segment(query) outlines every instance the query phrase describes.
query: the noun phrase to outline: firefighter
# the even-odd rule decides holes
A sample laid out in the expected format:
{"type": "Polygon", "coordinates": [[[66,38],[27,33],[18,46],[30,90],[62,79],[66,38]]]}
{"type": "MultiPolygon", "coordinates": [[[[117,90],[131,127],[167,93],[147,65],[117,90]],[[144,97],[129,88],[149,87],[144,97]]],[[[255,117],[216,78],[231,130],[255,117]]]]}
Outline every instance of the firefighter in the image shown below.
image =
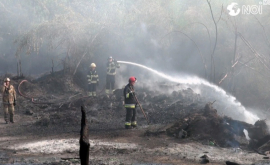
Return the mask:
{"type": "Polygon", "coordinates": [[[90,69],[87,75],[88,81],[88,96],[92,97],[91,96],[97,97],[96,96],[96,88],[99,84],[99,77],[95,69],[96,68],[96,64],[95,63],[91,63],[90,68],[90,69]]]}
{"type": "Polygon", "coordinates": [[[129,79],[129,83],[125,86],[124,90],[123,94],[124,93],[125,102],[126,114],[125,128],[128,129],[129,129],[133,128],[137,126],[136,117],[136,108],[137,102],[135,96],[134,85],[136,81],[136,78],[134,77],[130,77],[129,79]]]}
{"type": "Polygon", "coordinates": [[[114,88],[115,82],[116,68],[120,68],[120,64],[114,59],[110,56],[107,63],[107,69],[106,84],[106,89],[105,91],[107,95],[113,94],[113,93],[115,89],[114,88]],[[111,88],[111,92],[110,90],[111,88]]]}
{"type": "Polygon", "coordinates": [[[4,109],[4,119],[7,125],[8,123],[8,113],[10,118],[9,121],[12,123],[14,123],[14,107],[16,104],[16,92],[14,86],[10,84],[10,80],[9,78],[5,78],[4,80],[4,84],[1,91],[2,93],[2,101],[4,109]]]}

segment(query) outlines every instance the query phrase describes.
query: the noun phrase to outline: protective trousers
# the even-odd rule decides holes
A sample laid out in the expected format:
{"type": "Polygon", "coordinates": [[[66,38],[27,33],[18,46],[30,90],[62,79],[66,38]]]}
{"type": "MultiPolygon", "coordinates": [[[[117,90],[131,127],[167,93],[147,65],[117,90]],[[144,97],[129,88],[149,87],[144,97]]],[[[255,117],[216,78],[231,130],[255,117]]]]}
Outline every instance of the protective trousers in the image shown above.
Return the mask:
{"type": "Polygon", "coordinates": [[[14,114],[14,105],[12,104],[5,104],[3,105],[4,109],[4,118],[7,123],[8,121],[8,113],[10,116],[10,122],[14,123],[12,122],[14,122],[13,118],[14,114]]]}
{"type": "Polygon", "coordinates": [[[126,108],[126,119],[125,128],[128,129],[132,127],[136,127],[137,126],[136,117],[136,108],[126,108]]]}
{"type": "Polygon", "coordinates": [[[92,84],[88,84],[88,89],[89,93],[88,91],[88,96],[96,96],[96,83],[90,83],[92,84]]]}
{"type": "Polygon", "coordinates": [[[107,73],[106,82],[106,91],[105,91],[107,95],[112,94],[113,94],[114,90],[115,80],[115,75],[108,75],[107,73]],[[112,90],[110,94],[110,88],[112,90]]]}

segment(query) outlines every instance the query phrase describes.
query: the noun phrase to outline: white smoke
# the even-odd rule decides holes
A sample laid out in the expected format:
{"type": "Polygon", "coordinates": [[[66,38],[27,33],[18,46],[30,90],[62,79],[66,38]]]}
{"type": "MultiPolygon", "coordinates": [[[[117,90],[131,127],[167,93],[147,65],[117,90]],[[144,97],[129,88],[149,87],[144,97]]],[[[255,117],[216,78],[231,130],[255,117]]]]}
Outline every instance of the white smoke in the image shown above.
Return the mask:
{"type": "Polygon", "coordinates": [[[212,101],[217,101],[212,105],[218,110],[219,114],[223,114],[238,120],[244,121],[248,123],[254,124],[259,118],[258,116],[253,114],[247,110],[246,109],[235,97],[227,93],[226,92],[226,91],[219,87],[201,78],[195,76],[185,75],[178,76],[173,77],[167,74],[158,71],[140,64],[124,61],[118,61],[119,63],[126,64],[134,65],[145,69],[163,78],[172,82],[183,84],[197,92],[204,98],[207,100],[212,101]]]}

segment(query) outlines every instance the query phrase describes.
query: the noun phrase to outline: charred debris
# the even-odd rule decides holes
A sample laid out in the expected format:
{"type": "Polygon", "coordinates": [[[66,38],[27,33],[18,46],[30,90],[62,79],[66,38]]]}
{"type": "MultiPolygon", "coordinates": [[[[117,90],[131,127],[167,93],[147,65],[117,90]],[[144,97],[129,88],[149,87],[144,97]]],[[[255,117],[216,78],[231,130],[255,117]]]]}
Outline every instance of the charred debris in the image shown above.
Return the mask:
{"type": "MultiPolygon", "coordinates": [[[[190,88],[184,88],[179,84],[170,84],[156,83],[157,90],[150,90],[142,85],[137,87],[137,96],[145,112],[149,119],[151,125],[158,126],[147,128],[147,123],[142,113],[138,111],[138,125],[145,129],[144,136],[158,136],[162,134],[180,139],[186,139],[198,141],[204,144],[222,147],[231,147],[251,150],[264,155],[270,151],[270,136],[269,129],[265,120],[258,120],[254,125],[241,121],[235,120],[229,117],[218,114],[218,110],[214,108],[214,103],[204,99],[190,88]],[[248,135],[244,133],[245,129],[248,135]]],[[[78,107],[84,106],[86,116],[91,124],[90,130],[101,129],[122,128],[124,120],[125,113],[123,105],[122,89],[117,89],[111,97],[105,97],[103,89],[99,89],[97,98],[90,98],[85,96],[84,85],[77,82],[70,76],[66,75],[60,77],[55,74],[53,75],[46,75],[38,79],[34,79],[22,77],[13,77],[12,82],[17,89],[20,95],[18,99],[18,108],[24,111],[24,115],[29,115],[34,117],[33,126],[42,133],[41,127],[46,127],[46,129],[53,129],[59,132],[66,130],[72,132],[79,129],[78,124],[80,120],[81,113],[78,109],[78,107]],[[66,123],[59,125],[55,128],[55,123],[66,123]],[[29,80],[24,82],[22,83],[23,80],[29,80]]]]}

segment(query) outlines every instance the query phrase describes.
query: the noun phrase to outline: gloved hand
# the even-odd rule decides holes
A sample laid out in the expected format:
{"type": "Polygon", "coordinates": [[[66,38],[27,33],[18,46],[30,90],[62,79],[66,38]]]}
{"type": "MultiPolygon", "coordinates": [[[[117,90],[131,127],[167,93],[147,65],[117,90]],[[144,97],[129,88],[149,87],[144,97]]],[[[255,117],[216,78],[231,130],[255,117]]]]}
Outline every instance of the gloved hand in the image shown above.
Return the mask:
{"type": "Polygon", "coordinates": [[[13,105],[16,106],[16,101],[15,99],[13,105]]]}
{"type": "Polygon", "coordinates": [[[135,91],[131,91],[129,92],[133,95],[135,95],[135,91]]]}

